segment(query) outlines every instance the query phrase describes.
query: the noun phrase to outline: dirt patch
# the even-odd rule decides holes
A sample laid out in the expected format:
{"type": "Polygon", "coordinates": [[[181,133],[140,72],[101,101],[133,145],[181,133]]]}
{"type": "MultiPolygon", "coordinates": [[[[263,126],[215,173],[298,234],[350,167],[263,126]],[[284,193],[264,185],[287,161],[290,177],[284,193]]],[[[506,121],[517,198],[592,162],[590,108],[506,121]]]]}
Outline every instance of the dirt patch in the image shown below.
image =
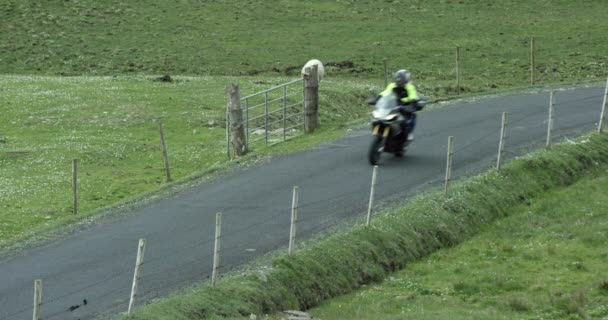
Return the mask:
{"type": "Polygon", "coordinates": [[[334,62],[330,62],[326,64],[326,66],[337,67],[335,68],[342,69],[351,69],[355,68],[355,65],[353,61],[349,60],[343,60],[345,61],[334,62]]]}
{"type": "Polygon", "coordinates": [[[160,77],[154,79],[154,81],[165,82],[172,82],[174,81],[172,77],[169,75],[164,75],[160,77]]]}
{"type": "MultiPolygon", "coordinates": [[[[368,73],[373,70],[370,68],[357,67],[353,61],[349,60],[342,60],[344,61],[331,62],[325,63],[324,66],[338,72],[356,74],[364,73],[368,73]]],[[[273,67],[271,71],[278,73],[282,73],[286,75],[294,75],[298,74],[303,66],[297,66],[291,65],[281,68],[277,67],[273,67]]]]}
{"type": "MultiPolygon", "coordinates": [[[[342,60],[344,61],[330,62],[323,65],[327,68],[328,66],[332,71],[345,74],[343,73],[360,74],[369,73],[373,71],[371,68],[357,67],[353,61],[349,60],[342,60]]],[[[289,65],[282,67],[273,67],[269,70],[268,69],[264,70],[255,69],[240,72],[241,74],[249,76],[253,76],[264,73],[268,71],[289,76],[299,76],[301,71],[302,67],[301,65],[289,65]]]]}

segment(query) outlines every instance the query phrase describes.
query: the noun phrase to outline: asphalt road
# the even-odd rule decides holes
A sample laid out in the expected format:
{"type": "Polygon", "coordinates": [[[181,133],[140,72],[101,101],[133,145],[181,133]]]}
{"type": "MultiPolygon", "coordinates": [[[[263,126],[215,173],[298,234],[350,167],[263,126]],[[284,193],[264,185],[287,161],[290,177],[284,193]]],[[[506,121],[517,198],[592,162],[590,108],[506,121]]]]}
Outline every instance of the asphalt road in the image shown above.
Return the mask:
{"type": "MultiPolygon", "coordinates": [[[[300,189],[298,240],[306,238],[352,217],[365,215],[367,207],[372,169],[365,158],[371,137],[369,128],[364,127],[351,131],[348,137],[299,153],[279,157],[253,167],[237,170],[213,181],[204,183],[168,198],[131,210],[130,214],[117,216],[73,234],[18,254],[0,259],[0,319],[32,319],[33,279],[42,279],[43,289],[41,319],[91,319],[112,316],[127,311],[138,239],[147,238],[147,244],[136,305],[211,276],[215,213],[223,212],[221,272],[231,270],[262,254],[287,245],[288,241],[292,187],[296,184],[300,189]]],[[[411,145],[406,158],[398,159],[384,154],[378,173],[376,201],[382,205],[431,187],[439,187],[444,176],[447,136],[455,136],[454,177],[460,177],[484,170],[495,164],[498,146],[501,112],[508,112],[508,125],[505,155],[507,159],[545,145],[549,93],[545,91],[484,98],[470,102],[457,103],[419,113],[416,141],[411,145]]],[[[554,131],[555,141],[592,130],[597,126],[604,89],[598,86],[557,91],[556,96],[554,131]]]]}

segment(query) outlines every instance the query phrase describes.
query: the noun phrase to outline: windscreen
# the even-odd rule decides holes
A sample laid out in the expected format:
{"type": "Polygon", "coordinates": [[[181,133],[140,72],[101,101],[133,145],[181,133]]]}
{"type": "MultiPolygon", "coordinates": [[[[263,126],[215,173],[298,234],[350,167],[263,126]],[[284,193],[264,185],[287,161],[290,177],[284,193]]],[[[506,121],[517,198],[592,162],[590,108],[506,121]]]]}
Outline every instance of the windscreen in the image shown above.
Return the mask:
{"type": "Polygon", "coordinates": [[[387,116],[397,105],[396,95],[392,92],[390,94],[383,96],[379,99],[375,105],[374,116],[378,118],[383,118],[387,116]]]}

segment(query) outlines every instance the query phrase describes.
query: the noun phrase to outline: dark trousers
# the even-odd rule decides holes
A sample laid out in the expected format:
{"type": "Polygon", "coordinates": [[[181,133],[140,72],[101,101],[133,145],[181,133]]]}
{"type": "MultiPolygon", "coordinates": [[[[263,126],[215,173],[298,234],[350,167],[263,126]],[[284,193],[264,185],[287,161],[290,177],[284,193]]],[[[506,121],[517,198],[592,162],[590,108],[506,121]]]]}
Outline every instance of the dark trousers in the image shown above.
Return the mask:
{"type": "Polygon", "coordinates": [[[406,131],[409,133],[413,133],[414,129],[415,129],[417,116],[415,113],[411,113],[407,115],[407,120],[405,121],[401,124],[402,128],[402,130],[406,131]]]}
{"type": "Polygon", "coordinates": [[[411,117],[409,125],[409,132],[412,133],[413,133],[416,125],[416,122],[417,116],[414,112],[411,116],[411,117]]]}

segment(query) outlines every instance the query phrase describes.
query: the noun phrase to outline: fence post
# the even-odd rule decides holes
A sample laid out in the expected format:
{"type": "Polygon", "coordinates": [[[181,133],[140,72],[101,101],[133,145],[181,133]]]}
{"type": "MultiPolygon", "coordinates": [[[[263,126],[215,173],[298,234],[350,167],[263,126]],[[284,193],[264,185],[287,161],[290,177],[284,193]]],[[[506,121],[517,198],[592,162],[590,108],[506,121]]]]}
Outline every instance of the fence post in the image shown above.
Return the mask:
{"type": "Polygon", "coordinates": [[[167,148],[165,139],[163,126],[162,123],[159,123],[159,127],[161,143],[164,165],[166,176],[166,182],[170,182],[172,179],[171,180],[170,168],[169,164],[167,148]]]}
{"type": "Polygon", "coordinates": [[[373,201],[374,197],[376,183],[377,171],[378,166],[374,164],[373,171],[371,185],[370,196],[369,200],[367,218],[366,222],[366,226],[369,226],[371,221],[371,213],[373,205],[373,201]]]}
{"type": "Polygon", "coordinates": [[[601,111],[600,120],[598,126],[598,132],[601,133],[602,133],[603,127],[603,123],[605,115],[605,112],[608,94],[608,80],[607,78],[606,84],[601,111]]]}
{"type": "Polygon", "coordinates": [[[383,58],[384,77],[385,83],[385,88],[388,84],[388,77],[387,62],[387,58],[383,58]]]}
{"type": "Polygon", "coordinates": [[[456,88],[459,95],[460,93],[460,82],[461,66],[460,47],[456,47],[456,88]]]}
{"type": "Polygon", "coordinates": [[[299,187],[294,185],[293,190],[292,204],[291,217],[290,235],[289,242],[288,253],[290,256],[293,252],[295,244],[296,232],[297,212],[298,208],[299,196],[299,187]]]}
{"type": "Polygon", "coordinates": [[[287,120],[286,122],[287,112],[286,110],[287,106],[287,87],[285,86],[283,86],[283,141],[287,140],[286,139],[286,126],[287,120]]]}
{"type": "Polygon", "coordinates": [[[500,132],[499,147],[498,151],[496,169],[500,170],[502,163],[502,158],[504,146],[504,141],[506,130],[506,112],[503,112],[502,115],[501,128],[500,132]]]}
{"type": "Polygon", "coordinates": [[[554,99],[554,92],[552,91],[551,90],[550,95],[549,112],[547,129],[547,133],[546,148],[550,148],[551,144],[551,134],[553,126],[553,119],[554,99]]]}
{"type": "Polygon", "coordinates": [[[138,284],[140,278],[141,268],[143,261],[145,249],[146,241],[145,239],[139,239],[137,257],[132,286],[132,289],[129,302],[127,315],[130,316],[133,309],[134,301],[137,294],[138,284]]]}
{"type": "Polygon", "coordinates": [[[77,215],[78,211],[78,159],[73,159],[72,164],[72,183],[73,205],[73,214],[77,215]]]}
{"type": "Polygon", "coordinates": [[[267,146],[268,142],[268,118],[269,114],[268,107],[268,91],[266,91],[265,94],[265,143],[267,146]]]}
{"type": "Polygon", "coordinates": [[[227,109],[226,114],[226,146],[227,156],[228,160],[231,160],[230,149],[230,131],[229,133],[230,128],[229,113],[227,109]]]}
{"type": "Polygon", "coordinates": [[[249,98],[245,98],[245,121],[244,119],[245,127],[245,149],[249,151],[248,146],[249,139],[248,141],[249,129],[249,98]]]}
{"type": "Polygon", "coordinates": [[[531,36],[530,43],[530,59],[531,63],[530,72],[530,79],[531,85],[535,85],[535,40],[534,36],[531,36]]]}
{"type": "Polygon", "coordinates": [[[319,92],[318,69],[318,65],[314,65],[311,67],[307,67],[305,70],[304,80],[305,86],[305,102],[304,100],[305,118],[304,127],[306,133],[311,133],[319,126],[318,119],[318,108],[319,92]]]}
{"type": "Polygon", "coordinates": [[[33,320],[39,320],[40,318],[40,308],[42,301],[42,281],[41,279],[37,279],[34,283],[34,290],[33,311],[33,320]]]}
{"type": "Polygon", "coordinates": [[[211,283],[212,287],[216,287],[215,286],[219,277],[219,263],[220,255],[219,257],[220,250],[221,228],[221,218],[222,214],[217,212],[216,217],[215,239],[214,244],[214,252],[213,265],[211,283]]]}
{"type": "Polygon", "coordinates": [[[231,139],[230,139],[233,145],[233,151],[236,157],[244,155],[247,151],[247,147],[244,127],[243,122],[243,113],[241,107],[239,86],[232,83],[226,87],[227,99],[227,108],[229,112],[231,139]]]}
{"type": "Polygon", "coordinates": [[[447,158],[446,165],[445,186],[445,196],[448,196],[449,194],[450,185],[451,181],[452,166],[454,151],[454,137],[449,135],[448,139],[447,158]]]}

